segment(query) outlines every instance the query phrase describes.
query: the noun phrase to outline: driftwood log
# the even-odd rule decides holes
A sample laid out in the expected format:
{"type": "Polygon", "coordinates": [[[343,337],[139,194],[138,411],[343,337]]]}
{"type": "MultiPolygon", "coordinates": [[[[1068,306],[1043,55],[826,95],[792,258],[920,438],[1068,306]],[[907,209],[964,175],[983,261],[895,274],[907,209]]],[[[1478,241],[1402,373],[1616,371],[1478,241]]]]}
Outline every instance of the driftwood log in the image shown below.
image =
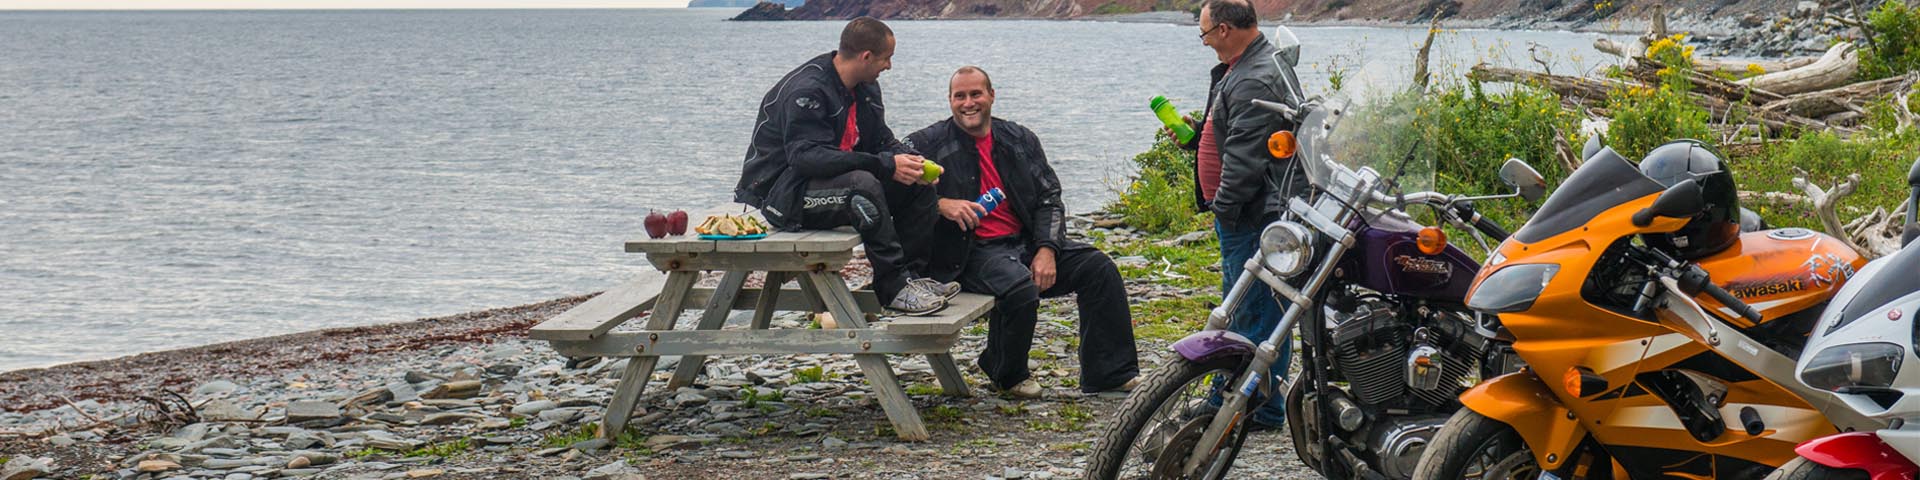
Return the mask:
{"type": "MultiPolygon", "coordinates": [[[[1722,73],[1745,74],[1753,67],[1757,67],[1766,72],[1777,72],[1801,67],[1814,63],[1819,57],[1798,57],[1783,59],[1736,60],[1702,56],[1694,57],[1695,70],[1708,73],[1722,73]]],[[[1602,38],[1595,41],[1593,46],[1599,51],[1629,59],[1636,59],[1644,56],[1645,46],[1638,43],[1624,43],[1602,38]]]]}
{"type": "MultiPolygon", "coordinates": [[[[1485,64],[1473,66],[1467,78],[1484,82],[1501,82],[1539,85],[1565,97],[1569,96],[1604,102],[1613,91],[1644,85],[1617,80],[1553,75],[1485,64]]],[[[1689,98],[1704,109],[1724,117],[1734,112],[1745,114],[1752,121],[1767,128],[1769,132],[1778,135],[1794,129],[1833,130],[1847,132],[1851,130],[1832,126],[1822,121],[1781,112],[1763,110],[1753,105],[1696,93],[1688,93],[1689,98]]]]}
{"type": "Polygon", "coordinates": [[[1859,56],[1850,42],[1841,42],[1836,44],[1817,60],[1811,64],[1801,67],[1769,73],[1737,81],[1740,84],[1785,95],[1823,90],[1837,87],[1847,84],[1855,75],[1859,66],[1859,56]]]}

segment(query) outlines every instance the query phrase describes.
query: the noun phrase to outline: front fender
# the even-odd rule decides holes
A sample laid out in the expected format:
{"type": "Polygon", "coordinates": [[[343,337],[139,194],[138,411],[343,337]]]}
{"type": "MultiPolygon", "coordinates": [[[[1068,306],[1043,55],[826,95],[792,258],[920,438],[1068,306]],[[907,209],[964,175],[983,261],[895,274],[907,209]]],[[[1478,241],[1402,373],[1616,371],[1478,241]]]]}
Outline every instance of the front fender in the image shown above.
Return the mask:
{"type": "Polygon", "coordinates": [[[1216,359],[1232,356],[1252,356],[1255,351],[1255,344],[1244,336],[1225,330],[1203,330],[1189,335],[1173,343],[1171,348],[1187,360],[1197,363],[1206,363],[1216,359]]]}
{"type": "Polygon", "coordinates": [[[1508,425],[1518,433],[1545,470],[1556,470],[1566,462],[1571,453],[1588,434],[1585,429],[1562,403],[1531,370],[1524,370],[1484,381],[1462,394],[1459,398],[1465,407],[1475,412],[1508,425]]]}
{"type": "Polygon", "coordinates": [[[1920,471],[1920,467],[1884,442],[1872,432],[1852,432],[1823,437],[1805,442],[1795,448],[1795,452],[1809,461],[1832,468],[1865,470],[1871,480],[1913,479],[1920,471]]]}

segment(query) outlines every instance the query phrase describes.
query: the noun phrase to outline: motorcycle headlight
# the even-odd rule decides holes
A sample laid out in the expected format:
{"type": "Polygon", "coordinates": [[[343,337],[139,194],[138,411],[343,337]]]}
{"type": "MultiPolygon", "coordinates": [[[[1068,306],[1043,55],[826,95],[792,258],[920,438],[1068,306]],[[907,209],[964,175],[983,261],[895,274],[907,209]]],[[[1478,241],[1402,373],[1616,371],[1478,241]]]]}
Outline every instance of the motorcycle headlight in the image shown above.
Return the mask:
{"type": "Polygon", "coordinates": [[[1309,242],[1311,231],[1299,224],[1285,221],[1271,223],[1263,231],[1260,237],[1259,245],[1263,264],[1273,272],[1283,277],[1294,277],[1304,272],[1312,255],[1312,248],[1309,242]]]}
{"type": "Polygon", "coordinates": [[[1521,264],[1505,267],[1495,272],[1479,283],[1467,302],[1468,307],[1474,310],[1487,313],[1500,313],[1524,311],[1529,309],[1559,270],[1559,264],[1521,264]]]}
{"type": "Polygon", "coordinates": [[[1851,386],[1888,388],[1892,386],[1905,353],[1903,346],[1891,343],[1859,343],[1832,347],[1822,350],[1809,361],[1800,373],[1801,380],[1809,386],[1820,389],[1834,391],[1851,386]]]}

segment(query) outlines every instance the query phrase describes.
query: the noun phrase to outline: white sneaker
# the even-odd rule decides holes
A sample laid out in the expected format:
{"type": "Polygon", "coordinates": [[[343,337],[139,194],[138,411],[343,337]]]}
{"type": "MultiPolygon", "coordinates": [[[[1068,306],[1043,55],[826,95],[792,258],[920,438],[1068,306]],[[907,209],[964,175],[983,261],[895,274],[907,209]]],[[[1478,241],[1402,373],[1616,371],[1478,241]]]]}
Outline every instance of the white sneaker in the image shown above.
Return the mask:
{"type": "Polygon", "coordinates": [[[955,282],[951,282],[941,283],[933,279],[923,277],[909,280],[908,284],[919,285],[931,292],[941,296],[946,300],[951,300],[961,292],[961,287],[959,283],[955,282]]]}
{"type": "Polygon", "coordinates": [[[1002,392],[1013,397],[1023,399],[1035,399],[1043,397],[1043,388],[1034,380],[1030,378],[1002,392]]]}

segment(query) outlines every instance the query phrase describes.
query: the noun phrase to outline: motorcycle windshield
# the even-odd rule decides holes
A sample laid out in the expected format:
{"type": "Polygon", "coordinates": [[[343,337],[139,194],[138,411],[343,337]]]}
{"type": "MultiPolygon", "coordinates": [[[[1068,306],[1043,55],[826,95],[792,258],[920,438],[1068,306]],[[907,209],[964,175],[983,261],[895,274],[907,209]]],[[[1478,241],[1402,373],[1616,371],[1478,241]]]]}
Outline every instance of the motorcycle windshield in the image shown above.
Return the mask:
{"type": "Polygon", "coordinates": [[[1390,193],[1434,190],[1434,159],[1429,145],[1420,140],[1416,95],[1402,93],[1359,101],[1345,95],[1337,95],[1322,102],[1321,107],[1311,112],[1297,133],[1300,139],[1302,167],[1316,187],[1327,191],[1353,182],[1350,178],[1374,178],[1361,172],[1369,170],[1378,176],[1375,189],[1390,193]]]}
{"type": "Polygon", "coordinates": [[[1583,164],[1558,187],[1524,226],[1512,234],[1515,240],[1525,243],[1533,243],[1580,227],[1608,209],[1664,190],[1663,186],[1642,174],[1636,166],[1610,149],[1605,149],[1583,164]]]}
{"type": "Polygon", "coordinates": [[[1902,274],[1896,272],[1920,272],[1920,241],[1905,247],[1888,258],[1881,260],[1884,264],[1879,271],[1887,273],[1878,276],[1861,288],[1846,305],[1841,312],[1841,321],[1836,324],[1835,329],[1845,325],[1886,305],[1920,290],[1920,275],[1902,274]]]}

